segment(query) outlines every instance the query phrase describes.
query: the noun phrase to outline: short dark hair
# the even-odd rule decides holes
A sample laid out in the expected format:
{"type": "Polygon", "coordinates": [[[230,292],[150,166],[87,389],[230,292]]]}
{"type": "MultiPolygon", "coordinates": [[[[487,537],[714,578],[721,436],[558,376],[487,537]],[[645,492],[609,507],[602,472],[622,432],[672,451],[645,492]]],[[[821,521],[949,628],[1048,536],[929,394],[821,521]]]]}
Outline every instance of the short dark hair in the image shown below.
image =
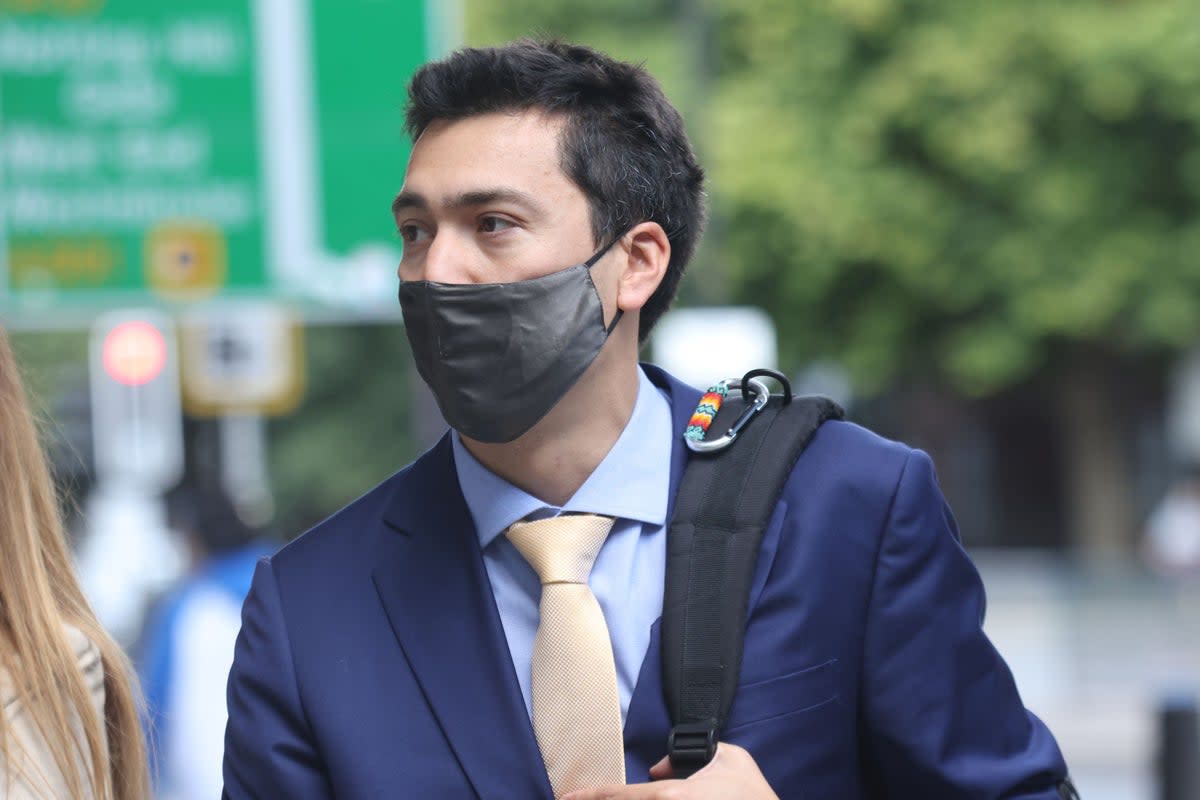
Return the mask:
{"type": "Polygon", "coordinates": [[[593,238],[598,248],[642,221],[658,222],[671,242],[671,257],[662,282],[641,311],[639,337],[642,342],[671,303],[705,224],[704,175],[689,142],[681,116],[666,97],[656,80],[641,66],[618,61],[586,46],[528,39],[497,48],[465,48],[420,68],[411,80],[405,125],[414,142],[434,120],[452,121],[487,113],[537,110],[566,117],[560,148],[563,171],[588,198],[593,238]]]}

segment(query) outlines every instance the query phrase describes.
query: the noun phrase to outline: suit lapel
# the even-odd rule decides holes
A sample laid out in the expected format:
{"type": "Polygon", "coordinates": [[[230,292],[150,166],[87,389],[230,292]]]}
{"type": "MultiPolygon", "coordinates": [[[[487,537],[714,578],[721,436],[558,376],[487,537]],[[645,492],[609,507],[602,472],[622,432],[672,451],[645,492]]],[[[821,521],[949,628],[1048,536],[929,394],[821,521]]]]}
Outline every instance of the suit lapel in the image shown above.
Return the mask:
{"type": "Polygon", "coordinates": [[[531,798],[551,797],[550,787],[519,688],[474,529],[457,480],[449,438],[445,438],[410,468],[409,479],[402,481],[384,517],[399,540],[390,559],[376,567],[373,576],[377,591],[403,652],[462,767],[480,798],[495,797],[531,798]]]}
{"type": "Polygon", "coordinates": [[[648,647],[629,706],[624,733],[627,780],[632,783],[649,781],[648,769],[666,754],[667,734],[672,729],[663,689],[661,651],[661,618],[653,623],[648,647]]]}

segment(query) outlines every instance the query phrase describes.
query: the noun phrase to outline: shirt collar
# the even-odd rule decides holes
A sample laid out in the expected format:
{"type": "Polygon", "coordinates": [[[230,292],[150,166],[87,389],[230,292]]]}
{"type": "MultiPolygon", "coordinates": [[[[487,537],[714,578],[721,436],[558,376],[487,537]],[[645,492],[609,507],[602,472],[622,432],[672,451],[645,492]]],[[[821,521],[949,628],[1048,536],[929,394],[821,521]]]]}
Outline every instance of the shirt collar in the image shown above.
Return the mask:
{"type": "Polygon", "coordinates": [[[467,450],[456,430],[451,433],[455,467],[464,498],[476,527],[481,546],[485,548],[515,522],[537,512],[552,515],[568,511],[600,514],[660,526],[665,524],[669,493],[672,431],[671,409],[667,398],[639,368],[638,394],[630,420],[606,456],[575,494],[561,507],[550,506],[488,470],[467,450]]]}

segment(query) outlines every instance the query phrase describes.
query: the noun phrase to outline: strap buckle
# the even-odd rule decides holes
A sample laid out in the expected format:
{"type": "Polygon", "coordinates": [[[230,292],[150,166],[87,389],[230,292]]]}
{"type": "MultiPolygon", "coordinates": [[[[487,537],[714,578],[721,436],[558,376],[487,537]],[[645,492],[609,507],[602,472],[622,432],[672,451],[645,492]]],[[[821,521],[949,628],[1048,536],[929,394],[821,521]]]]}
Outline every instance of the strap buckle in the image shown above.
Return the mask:
{"type": "Polygon", "coordinates": [[[716,720],[709,719],[696,723],[681,723],[673,727],[668,738],[668,754],[674,778],[681,779],[689,777],[710,762],[716,754],[718,739],[718,728],[716,720]]]}

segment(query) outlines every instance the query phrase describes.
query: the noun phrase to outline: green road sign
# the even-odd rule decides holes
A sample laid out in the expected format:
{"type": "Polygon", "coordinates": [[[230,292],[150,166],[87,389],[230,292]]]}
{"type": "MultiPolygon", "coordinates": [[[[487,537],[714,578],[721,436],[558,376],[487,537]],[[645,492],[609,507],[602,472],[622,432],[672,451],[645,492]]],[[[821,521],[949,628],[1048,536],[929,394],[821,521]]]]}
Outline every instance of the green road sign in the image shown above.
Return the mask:
{"type": "MultiPolygon", "coordinates": [[[[279,297],[307,306],[363,312],[394,305],[394,269],[399,250],[387,211],[408,155],[401,122],[405,85],[416,66],[442,51],[446,27],[421,0],[21,0],[0,0],[0,315],[16,321],[89,314],[114,305],[186,302],[217,297],[279,297]]],[[[431,1],[441,14],[451,6],[431,1]]]]}

